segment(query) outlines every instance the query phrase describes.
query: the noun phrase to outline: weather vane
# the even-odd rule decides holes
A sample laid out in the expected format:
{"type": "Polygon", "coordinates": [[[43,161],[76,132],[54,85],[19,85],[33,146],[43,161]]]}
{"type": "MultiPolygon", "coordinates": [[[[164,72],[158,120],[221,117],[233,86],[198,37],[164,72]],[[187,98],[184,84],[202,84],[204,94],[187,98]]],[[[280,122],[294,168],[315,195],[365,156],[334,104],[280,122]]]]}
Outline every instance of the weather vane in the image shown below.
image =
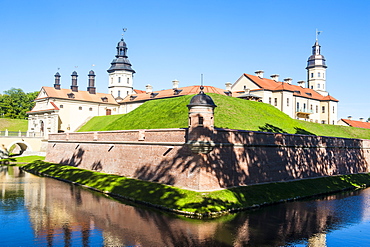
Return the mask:
{"type": "Polygon", "coordinates": [[[123,28],[122,30],[123,30],[122,37],[123,39],[124,34],[127,30],[127,28],[123,28]]]}
{"type": "Polygon", "coordinates": [[[318,35],[322,33],[324,31],[318,31],[318,29],[316,29],[316,40],[318,40],[318,35]]]}

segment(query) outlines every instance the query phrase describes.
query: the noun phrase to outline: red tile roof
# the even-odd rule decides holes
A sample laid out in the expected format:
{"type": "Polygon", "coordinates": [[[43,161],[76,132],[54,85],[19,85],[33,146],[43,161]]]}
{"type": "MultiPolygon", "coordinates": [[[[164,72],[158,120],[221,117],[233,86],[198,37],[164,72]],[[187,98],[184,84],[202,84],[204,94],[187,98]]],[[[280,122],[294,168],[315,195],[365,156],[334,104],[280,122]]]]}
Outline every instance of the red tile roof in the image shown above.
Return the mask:
{"type": "Polygon", "coordinates": [[[370,129],[370,124],[369,122],[365,122],[353,120],[347,119],[340,119],[348,125],[352,127],[363,128],[370,129]]]}
{"type": "MultiPolygon", "coordinates": [[[[118,104],[114,98],[111,94],[101,93],[91,94],[87,91],[82,91],[74,92],[73,93],[71,89],[62,89],[58,90],[53,87],[43,87],[41,88],[45,90],[47,97],[52,98],[66,99],[70,100],[83,101],[100,103],[105,104],[103,103],[112,104],[118,104]],[[71,94],[72,93],[74,94],[74,98],[69,98],[67,94],[71,94]],[[107,98],[107,102],[103,102],[102,98],[107,98]]],[[[36,100],[40,99],[42,98],[36,98],[36,100]]]]}
{"type": "MultiPolygon", "coordinates": [[[[264,89],[274,91],[289,91],[293,92],[293,95],[311,99],[314,99],[322,101],[334,101],[338,102],[338,100],[333,97],[329,95],[328,96],[324,96],[312,89],[306,88],[301,87],[301,86],[289,84],[284,82],[277,82],[271,79],[263,78],[254,75],[244,74],[244,76],[248,78],[255,83],[255,84],[264,89]]],[[[253,91],[255,90],[250,90],[253,91]]]]}
{"type": "MultiPolygon", "coordinates": [[[[177,92],[173,89],[169,89],[157,91],[153,91],[153,93],[147,93],[143,90],[142,93],[138,93],[127,96],[123,99],[122,103],[135,102],[145,101],[150,100],[164,98],[168,98],[181,96],[188,95],[198,94],[200,91],[200,86],[190,86],[186,87],[182,87],[177,89],[177,92]]],[[[203,92],[208,93],[213,93],[225,95],[225,90],[211,86],[204,86],[203,92]]]]}

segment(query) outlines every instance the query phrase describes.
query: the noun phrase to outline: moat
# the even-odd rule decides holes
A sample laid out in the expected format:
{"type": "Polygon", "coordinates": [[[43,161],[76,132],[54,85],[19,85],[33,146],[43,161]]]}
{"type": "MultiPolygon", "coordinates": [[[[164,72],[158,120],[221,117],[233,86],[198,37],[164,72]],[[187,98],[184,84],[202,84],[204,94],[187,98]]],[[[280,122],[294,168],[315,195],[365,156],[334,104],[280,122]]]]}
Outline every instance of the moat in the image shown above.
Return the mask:
{"type": "Polygon", "coordinates": [[[189,219],[161,212],[138,205],[132,205],[128,202],[121,202],[92,191],[74,185],[43,177],[39,177],[25,172],[16,167],[0,167],[0,246],[7,246],[345,246],[370,246],[370,189],[342,193],[310,200],[285,203],[230,215],[215,219],[203,220],[189,219]]]}

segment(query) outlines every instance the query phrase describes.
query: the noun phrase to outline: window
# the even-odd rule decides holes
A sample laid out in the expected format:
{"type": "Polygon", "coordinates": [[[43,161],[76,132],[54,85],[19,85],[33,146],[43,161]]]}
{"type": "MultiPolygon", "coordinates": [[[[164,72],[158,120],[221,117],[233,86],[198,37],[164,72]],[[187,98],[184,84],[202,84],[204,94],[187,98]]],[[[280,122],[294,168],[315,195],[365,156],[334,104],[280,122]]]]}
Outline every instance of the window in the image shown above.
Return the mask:
{"type": "Polygon", "coordinates": [[[315,73],[311,73],[311,78],[313,78],[314,74],[315,73]]]}
{"type": "Polygon", "coordinates": [[[317,84],[317,87],[320,88],[320,84],[317,84]]]}
{"type": "Polygon", "coordinates": [[[297,102],[297,111],[299,111],[299,102],[297,102]]]}
{"type": "Polygon", "coordinates": [[[118,81],[120,84],[121,81],[121,77],[118,77],[118,81]]]}
{"type": "Polygon", "coordinates": [[[325,124],[325,120],[321,120],[323,121],[320,123],[325,124]]]}
{"type": "Polygon", "coordinates": [[[316,106],[316,113],[318,113],[318,106],[316,106]]]}
{"type": "Polygon", "coordinates": [[[90,111],[94,110],[90,107],[89,110],[90,111]]]}
{"type": "Polygon", "coordinates": [[[82,106],[81,107],[80,105],[79,110],[82,110],[82,106]]]}
{"type": "Polygon", "coordinates": [[[318,77],[322,76],[321,75],[320,71],[319,73],[318,71],[318,77]]]}
{"type": "Polygon", "coordinates": [[[311,112],[313,112],[313,105],[311,103],[310,108],[311,112]]]}
{"type": "Polygon", "coordinates": [[[322,113],[325,113],[325,106],[322,106],[322,113]]]}
{"type": "Polygon", "coordinates": [[[303,105],[303,109],[305,112],[306,108],[306,103],[304,103],[303,105]]]}
{"type": "Polygon", "coordinates": [[[287,98],[287,105],[289,108],[289,98],[287,98]]]}
{"type": "Polygon", "coordinates": [[[127,83],[128,85],[130,81],[128,77],[127,79],[127,83]]]}
{"type": "Polygon", "coordinates": [[[119,89],[118,92],[118,97],[120,97],[121,93],[119,89]]]}
{"type": "Polygon", "coordinates": [[[61,105],[60,106],[59,108],[63,108],[65,106],[61,105]]]}
{"type": "Polygon", "coordinates": [[[111,78],[111,85],[113,82],[113,78],[111,78]]]}
{"type": "Polygon", "coordinates": [[[313,86],[311,84],[311,89],[313,89],[313,86]]]}
{"type": "Polygon", "coordinates": [[[73,93],[69,93],[68,95],[67,93],[68,98],[75,98],[75,95],[73,93]]]}
{"type": "Polygon", "coordinates": [[[277,98],[274,98],[274,106],[277,106],[277,98]]]}
{"type": "Polygon", "coordinates": [[[333,105],[333,113],[335,113],[335,107],[333,105]]]}
{"type": "Polygon", "coordinates": [[[271,104],[271,97],[269,97],[269,104],[271,104]]]}
{"type": "Polygon", "coordinates": [[[198,118],[198,126],[203,126],[203,124],[204,118],[200,116],[198,118]]]}
{"type": "Polygon", "coordinates": [[[334,126],[335,123],[333,119],[332,123],[334,126]]]}

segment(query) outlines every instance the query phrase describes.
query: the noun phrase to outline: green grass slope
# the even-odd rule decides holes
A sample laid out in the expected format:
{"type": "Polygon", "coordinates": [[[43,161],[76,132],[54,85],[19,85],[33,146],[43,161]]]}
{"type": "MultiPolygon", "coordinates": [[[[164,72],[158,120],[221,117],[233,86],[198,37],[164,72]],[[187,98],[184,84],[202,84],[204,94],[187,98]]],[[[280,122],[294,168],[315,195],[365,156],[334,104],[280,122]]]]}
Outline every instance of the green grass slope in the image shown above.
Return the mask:
{"type": "Polygon", "coordinates": [[[28,121],[23,119],[14,119],[0,118],[0,131],[5,131],[6,129],[9,131],[19,131],[19,130],[23,132],[27,131],[28,127],[28,121]]]}
{"type": "Polygon", "coordinates": [[[52,177],[74,183],[103,192],[109,195],[121,196],[127,199],[183,214],[194,214],[200,217],[213,215],[215,216],[220,213],[264,205],[322,194],[333,193],[343,190],[364,188],[370,186],[370,174],[356,174],[318,178],[314,179],[305,179],[296,181],[264,184],[225,189],[212,192],[197,192],[161,184],[138,180],[111,174],[106,174],[73,167],[45,162],[38,160],[21,167],[25,170],[32,173],[52,177]]]}
{"type": "MultiPolygon", "coordinates": [[[[268,104],[240,99],[216,94],[209,94],[213,99],[215,103],[218,107],[215,108],[215,126],[219,128],[225,128],[247,130],[281,133],[301,134],[355,138],[370,139],[370,130],[343,126],[330,125],[320,124],[297,120],[291,118],[287,115],[274,107],[268,104]]],[[[127,114],[96,117],[92,118],[88,123],[80,128],[79,132],[88,131],[94,131],[117,130],[140,129],[175,128],[186,128],[188,110],[186,106],[194,95],[192,95],[173,98],[148,101],[133,111],[127,114]]]]}

